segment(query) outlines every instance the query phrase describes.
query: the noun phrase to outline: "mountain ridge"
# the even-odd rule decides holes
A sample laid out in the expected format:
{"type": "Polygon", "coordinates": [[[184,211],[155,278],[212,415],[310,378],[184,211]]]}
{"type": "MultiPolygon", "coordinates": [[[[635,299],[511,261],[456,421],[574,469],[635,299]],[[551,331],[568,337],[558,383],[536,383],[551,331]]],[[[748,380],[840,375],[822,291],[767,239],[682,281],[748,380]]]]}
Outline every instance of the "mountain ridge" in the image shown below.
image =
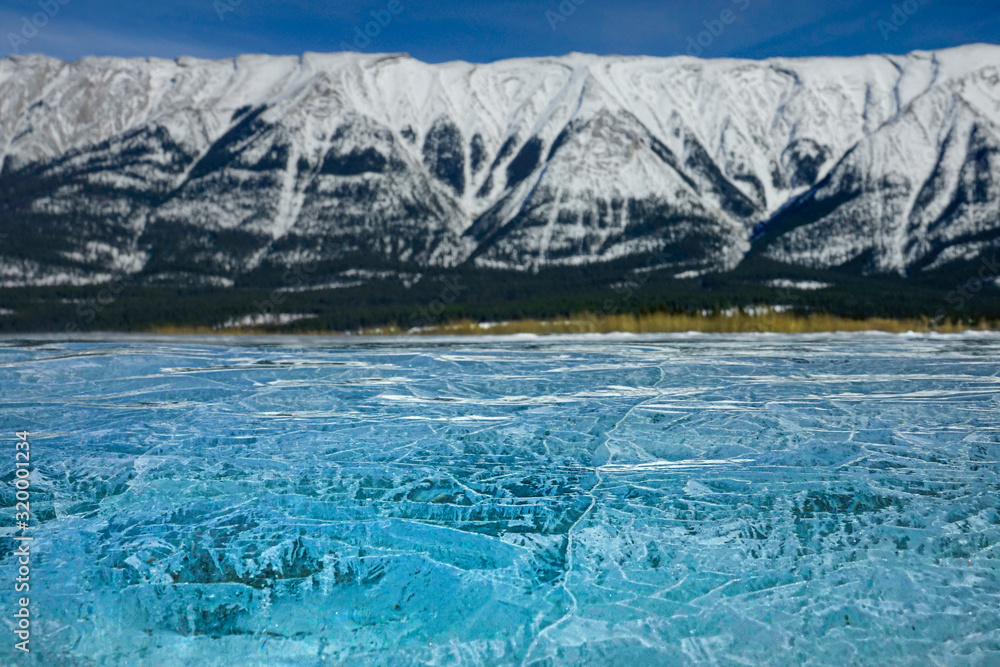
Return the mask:
{"type": "Polygon", "coordinates": [[[930,271],[996,251],[1000,226],[1000,46],[972,45],[900,56],[752,60],[599,56],[583,54],[476,64],[459,61],[428,66],[403,54],[244,55],[228,60],[84,58],[70,63],[38,55],[0,59],[0,234],[0,286],[86,284],[124,277],[145,284],[230,284],[241,275],[268,268],[318,261],[331,267],[456,266],[523,270],[655,258],[674,276],[726,272],[754,255],[815,269],[853,266],[864,274],[904,274],[930,271]]]}

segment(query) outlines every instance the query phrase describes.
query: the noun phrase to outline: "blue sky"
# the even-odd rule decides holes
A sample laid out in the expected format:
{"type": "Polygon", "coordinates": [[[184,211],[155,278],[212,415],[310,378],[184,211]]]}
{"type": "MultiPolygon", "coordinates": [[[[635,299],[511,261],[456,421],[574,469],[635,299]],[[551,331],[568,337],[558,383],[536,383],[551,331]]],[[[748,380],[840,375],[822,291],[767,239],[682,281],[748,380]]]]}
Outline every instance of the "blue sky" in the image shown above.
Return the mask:
{"type": "Polygon", "coordinates": [[[339,51],[346,47],[369,52],[406,52],[429,63],[456,60],[486,62],[508,57],[556,55],[578,50],[587,53],[667,56],[688,53],[711,57],[763,58],[773,56],[852,55],[943,48],[971,42],[1000,43],[1000,13],[995,0],[719,0],[692,1],[563,0],[560,13],[560,0],[468,0],[460,3],[429,0],[344,0],[336,2],[261,0],[0,0],[0,46],[3,54],[39,52],[70,60],[86,55],[231,57],[240,53],[300,54],[306,51],[339,51]],[[350,45],[366,27],[374,37],[357,39],[360,49],[350,45]]]}

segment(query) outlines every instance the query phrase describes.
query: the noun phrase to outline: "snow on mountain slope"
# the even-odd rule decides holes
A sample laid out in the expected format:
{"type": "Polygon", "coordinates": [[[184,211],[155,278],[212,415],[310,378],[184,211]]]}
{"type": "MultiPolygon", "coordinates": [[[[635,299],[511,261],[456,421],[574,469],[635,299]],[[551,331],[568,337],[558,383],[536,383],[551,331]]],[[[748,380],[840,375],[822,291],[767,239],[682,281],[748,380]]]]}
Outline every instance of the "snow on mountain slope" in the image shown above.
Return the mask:
{"type": "Polygon", "coordinates": [[[467,261],[483,266],[522,268],[633,259],[686,271],[729,270],[754,247],[777,260],[827,267],[862,261],[865,272],[899,272],[934,268],[987,250],[999,235],[997,168],[1000,46],[974,45],[945,51],[857,58],[754,61],[603,57],[579,54],[478,65],[459,62],[430,66],[403,55],[305,54],[301,58],[249,55],[226,61],[90,58],[68,63],[38,55],[0,59],[0,194],[0,282],[14,284],[105,279],[107,275],[131,275],[146,282],[218,281],[256,270],[316,259],[346,268],[375,264],[452,265],[467,261]]]}
{"type": "Polygon", "coordinates": [[[883,273],[933,269],[959,258],[973,259],[988,249],[1000,247],[1000,70],[995,64],[947,81],[915,99],[903,112],[858,143],[818,187],[785,209],[768,224],[785,232],[767,244],[767,254],[777,260],[826,268],[859,262],[865,272],[883,273]]]}

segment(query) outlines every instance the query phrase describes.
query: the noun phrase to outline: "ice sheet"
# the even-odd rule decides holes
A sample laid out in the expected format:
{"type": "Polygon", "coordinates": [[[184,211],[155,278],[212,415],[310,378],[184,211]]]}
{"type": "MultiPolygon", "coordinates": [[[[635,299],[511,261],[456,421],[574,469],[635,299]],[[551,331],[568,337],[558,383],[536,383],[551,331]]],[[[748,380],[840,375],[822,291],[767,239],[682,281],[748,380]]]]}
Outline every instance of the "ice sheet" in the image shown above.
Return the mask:
{"type": "MultiPolygon", "coordinates": [[[[32,660],[47,665],[688,664],[997,664],[1000,660],[1000,337],[834,336],[709,336],[328,342],[183,343],[172,340],[0,341],[0,437],[13,444],[15,431],[31,430],[33,464],[32,660]]],[[[12,610],[15,569],[12,540],[0,538],[0,606],[12,610]]],[[[13,525],[13,445],[0,473],[4,481],[1,526],[13,525]]],[[[15,659],[13,635],[0,630],[0,664],[15,659]]]]}

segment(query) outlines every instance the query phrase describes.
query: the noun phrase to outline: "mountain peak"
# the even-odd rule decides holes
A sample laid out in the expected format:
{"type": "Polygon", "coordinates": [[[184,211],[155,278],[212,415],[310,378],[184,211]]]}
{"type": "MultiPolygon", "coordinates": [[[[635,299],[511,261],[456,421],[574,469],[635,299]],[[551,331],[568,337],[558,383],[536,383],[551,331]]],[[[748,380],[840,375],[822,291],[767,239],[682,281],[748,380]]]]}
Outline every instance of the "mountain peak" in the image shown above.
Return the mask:
{"type": "Polygon", "coordinates": [[[13,284],[104,279],[111,274],[152,281],[199,272],[215,280],[300,261],[361,262],[530,268],[657,257],[680,274],[729,270],[749,255],[823,268],[857,265],[865,273],[929,270],[988,252],[995,244],[996,186],[1000,85],[989,69],[1000,67],[1000,47],[979,44],[902,56],[751,60],[599,56],[580,53],[488,63],[423,63],[405,54],[305,53],[300,56],[242,55],[229,60],[88,58],[69,63],[40,56],[16,56],[0,61],[0,186],[10,192],[1,231],[16,239],[55,237],[61,241],[22,255],[0,254],[0,280],[13,284]]]}

